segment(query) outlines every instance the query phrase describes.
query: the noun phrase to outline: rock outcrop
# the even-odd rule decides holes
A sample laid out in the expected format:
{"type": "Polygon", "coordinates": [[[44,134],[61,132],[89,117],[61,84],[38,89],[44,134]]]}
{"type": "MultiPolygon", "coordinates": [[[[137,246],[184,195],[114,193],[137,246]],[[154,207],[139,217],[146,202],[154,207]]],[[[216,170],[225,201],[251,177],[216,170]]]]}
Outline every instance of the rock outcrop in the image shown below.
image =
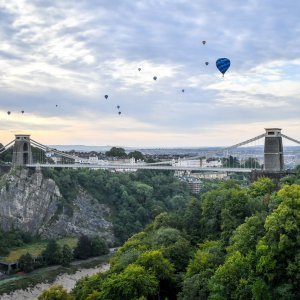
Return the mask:
{"type": "Polygon", "coordinates": [[[45,238],[56,238],[66,236],[77,236],[81,234],[94,235],[101,235],[109,242],[113,243],[112,223],[107,220],[110,219],[110,210],[108,206],[99,203],[84,191],[82,189],[72,203],[72,213],[66,213],[63,205],[62,196],[56,183],[51,179],[45,179],[41,171],[25,169],[14,169],[8,173],[2,176],[0,180],[0,227],[6,231],[17,228],[34,235],[38,234],[45,238]]]}

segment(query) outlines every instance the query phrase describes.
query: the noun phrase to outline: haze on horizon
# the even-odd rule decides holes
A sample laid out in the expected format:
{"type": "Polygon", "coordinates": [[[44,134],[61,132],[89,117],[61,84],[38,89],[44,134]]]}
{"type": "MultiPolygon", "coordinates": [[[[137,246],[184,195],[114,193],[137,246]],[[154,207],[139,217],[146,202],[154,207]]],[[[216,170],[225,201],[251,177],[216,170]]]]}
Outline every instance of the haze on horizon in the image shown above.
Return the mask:
{"type": "Polygon", "coordinates": [[[2,144],[11,141],[17,133],[31,134],[32,138],[44,144],[117,145],[140,147],[194,147],[231,145],[263,133],[265,127],[278,127],[283,129],[283,133],[299,140],[300,124],[300,53],[300,3],[293,0],[247,0],[242,2],[237,0],[225,0],[220,3],[213,3],[208,0],[195,1],[185,0],[142,0],[138,1],[104,0],[91,1],[51,0],[0,0],[0,131],[2,144]],[[223,78],[216,68],[215,60],[224,56],[231,60],[231,66],[223,78]],[[123,114],[118,115],[117,104],[123,114]]]}

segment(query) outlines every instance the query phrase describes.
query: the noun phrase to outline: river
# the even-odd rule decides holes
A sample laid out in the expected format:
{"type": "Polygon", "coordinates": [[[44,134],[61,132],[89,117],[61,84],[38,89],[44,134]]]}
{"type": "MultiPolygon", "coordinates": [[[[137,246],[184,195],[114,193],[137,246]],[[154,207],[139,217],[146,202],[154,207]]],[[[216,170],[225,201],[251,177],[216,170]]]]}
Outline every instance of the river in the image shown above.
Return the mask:
{"type": "Polygon", "coordinates": [[[4,294],[0,296],[0,300],[33,300],[37,299],[40,294],[46,289],[55,284],[63,285],[66,290],[70,291],[75,285],[77,280],[85,276],[92,275],[96,273],[105,271],[109,269],[109,263],[105,263],[95,268],[84,268],[80,269],[73,274],[62,274],[57,277],[54,282],[50,284],[48,283],[40,283],[36,285],[25,290],[17,290],[12,293],[8,294],[4,294]]]}

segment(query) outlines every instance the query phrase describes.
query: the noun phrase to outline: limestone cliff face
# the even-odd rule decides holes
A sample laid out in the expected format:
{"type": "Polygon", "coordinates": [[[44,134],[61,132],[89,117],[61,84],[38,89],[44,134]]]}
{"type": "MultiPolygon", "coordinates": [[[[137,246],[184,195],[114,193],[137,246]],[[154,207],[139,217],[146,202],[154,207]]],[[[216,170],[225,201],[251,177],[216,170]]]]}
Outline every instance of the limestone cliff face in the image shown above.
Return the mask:
{"type": "Polygon", "coordinates": [[[9,230],[13,228],[18,228],[24,231],[33,234],[39,234],[46,238],[53,238],[65,236],[77,236],[81,234],[93,235],[99,234],[111,242],[113,242],[112,223],[107,220],[110,218],[110,208],[100,203],[82,190],[73,202],[73,213],[66,214],[62,202],[62,197],[58,187],[52,179],[45,179],[43,175],[40,171],[34,171],[26,169],[16,169],[2,176],[0,180],[0,227],[5,230],[9,230]]]}

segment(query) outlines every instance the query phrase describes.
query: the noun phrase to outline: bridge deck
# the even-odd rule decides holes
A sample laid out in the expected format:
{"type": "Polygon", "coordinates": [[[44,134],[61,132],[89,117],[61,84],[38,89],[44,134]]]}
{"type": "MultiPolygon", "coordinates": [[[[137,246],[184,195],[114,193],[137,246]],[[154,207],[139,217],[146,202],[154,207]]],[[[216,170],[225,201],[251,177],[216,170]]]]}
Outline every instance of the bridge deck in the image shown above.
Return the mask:
{"type": "Polygon", "coordinates": [[[142,169],[147,170],[163,170],[184,171],[188,171],[211,172],[226,172],[247,173],[251,173],[253,169],[247,168],[205,168],[201,167],[183,166],[162,166],[156,165],[134,164],[129,165],[125,164],[114,164],[110,165],[92,164],[28,164],[25,166],[30,167],[53,168],[79,168],[102,169],[109,169],[132,170],[142,169]]]}

